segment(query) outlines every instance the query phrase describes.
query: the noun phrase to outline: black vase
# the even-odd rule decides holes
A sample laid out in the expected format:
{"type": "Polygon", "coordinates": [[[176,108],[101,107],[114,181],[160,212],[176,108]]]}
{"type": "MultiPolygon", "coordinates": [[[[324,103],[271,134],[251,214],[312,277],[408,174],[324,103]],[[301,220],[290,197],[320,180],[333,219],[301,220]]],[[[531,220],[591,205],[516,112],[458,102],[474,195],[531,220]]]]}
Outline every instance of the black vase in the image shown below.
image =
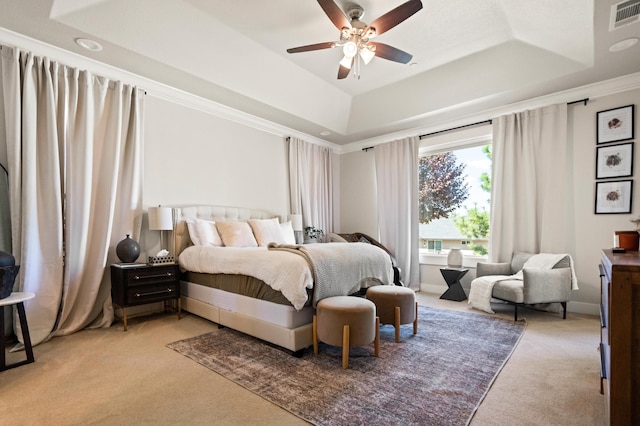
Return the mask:
{"type": "Polygon", "coordinates": [[[127,234],[125,239],[119,242],[116,247],[116,253],[118,257],[122,262],[127,263],[131,263],[135,262],[138,258],[140,254],[140,247],[138,243],[134,240],[130,238],[129,234],[127,234]]]}
{"type": "MultiPolygon", "coordinates": [[[[13,265],[11,266],[0,266],[0,299],[8,298],[12,293],[16,277],[19,271],[20,265],[13,265]]],[[[0,330],[0,339],[2,336],[3,330],[0,330]]]]}
{"type": "Polygon", "coordinates": [[[0,250],[0,267],[9,266],[14,266],[15,264],[15,259],[13,255],[9,253],[0,250]]]}

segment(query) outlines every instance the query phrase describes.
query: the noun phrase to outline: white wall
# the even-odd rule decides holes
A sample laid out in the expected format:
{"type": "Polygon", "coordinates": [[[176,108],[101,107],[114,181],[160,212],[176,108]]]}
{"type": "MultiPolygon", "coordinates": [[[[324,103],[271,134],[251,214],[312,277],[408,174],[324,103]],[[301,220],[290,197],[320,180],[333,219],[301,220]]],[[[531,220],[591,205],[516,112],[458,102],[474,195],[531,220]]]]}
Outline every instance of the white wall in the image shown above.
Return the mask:
{"type": "MultiPolygon", "coordinates": [[[[572,294],[572,302],[568,306],[569,310],[597,314],[600,297],[600,283],[598,269],[601,248],[610,248],[612,244],[612,235],[615,230],[633,230],[636,226],[629,221],[640,216],[640,199],[637,195],[640,181],[634,183],[634,192],[632,214],[594,215],[596,135],[596,112],[631,104],[636,104],[635,127],[638,135],[640,100],[640,89],[626,92],[590,100],[587,106],[576,104],[569,107],[570,134],[573,138],[575,171],[574,178],[575,226],[576,230],[574,259],[580,290],[572,294]]],[[[361,152],[353,152],[342,156],[341,170],[343,175],[341,190],[342,207],[341,211],[344,233],[359,230],[366,226],[368,231],[375,234],[375,223],[372,219],[375,211],[375,179],[373,154],[371,150],[368,155],[361,152]]],[[[439,273],[439,265],[421,264],[421,283],[423,288],[436,289],[441,288],[443,292],[447,288],[439,273]]],[[[635,147],[635,170],[640,166],[640,147],[635,147]]],[[[466,280],[472,278],[475,271],[471,270],[466,280]]]]}
{"type": "Polygon", "coordinates": [[[182,105],[148,95],[145,101],[144,185],[143,200],[144,206],[199,203],[264,209],[284,217],[289,213],[288,182],[286,144],[280,136],[265,132],[182,105]]]}

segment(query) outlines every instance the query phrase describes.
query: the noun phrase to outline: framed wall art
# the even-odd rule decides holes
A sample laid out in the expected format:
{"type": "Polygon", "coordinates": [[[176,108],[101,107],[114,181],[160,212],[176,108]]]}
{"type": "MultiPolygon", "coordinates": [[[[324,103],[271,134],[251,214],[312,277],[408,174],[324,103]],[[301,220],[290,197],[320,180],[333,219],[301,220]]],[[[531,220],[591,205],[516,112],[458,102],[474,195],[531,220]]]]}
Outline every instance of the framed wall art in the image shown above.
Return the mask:
{"type": "Polygon", "coordinates": [[[633,166],[634,144],[633,142],[597,147],[596,164],[596,179],[614,178],[623,177],[629,177],[633,175],[633,166]]]}
{"type": "Polygon", "coordinates": [[[597,144],[629,140],[634,138],[634,104],[626,106],[598,112],[597,115],[597,144]]]}
{"type": "Polygon", "coordinates": [[[621,181],[601,182],[596,182],[595,205],[595,214],[618,214],[631,213],[632,199],[632,192],[633,180],[619,180],[621,181]]]}

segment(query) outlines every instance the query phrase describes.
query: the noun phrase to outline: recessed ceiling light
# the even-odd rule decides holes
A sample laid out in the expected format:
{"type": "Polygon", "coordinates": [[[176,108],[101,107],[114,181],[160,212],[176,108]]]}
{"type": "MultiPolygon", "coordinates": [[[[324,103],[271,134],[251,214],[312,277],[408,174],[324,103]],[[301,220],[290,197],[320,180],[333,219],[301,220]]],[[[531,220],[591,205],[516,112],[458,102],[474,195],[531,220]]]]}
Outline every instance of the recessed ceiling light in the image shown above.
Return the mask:
{"type": "Polygon", "coordinates": [[[612,52],[618,52],[624,50],[633,46],[637,44],[639,40],[638,38],[634,37],[626,39],[625,39],[618,42],[609,47],[609,51],[612,52]]]}
{"type": "Polygon", "coordinates": [[[320,134],[322,136],[327,136],[331,134],[331,132],[330,131],[324,130],[325,131],[321,131],[320,134]]]}
{"type": "Polygon", "coordinates": [[[95,52],[102,51],[103,48],[102,45],[95,41],[90,39],[82,38],[79,38],[75,39],[76,44],[88,50],[95,51],[95,52]]]}

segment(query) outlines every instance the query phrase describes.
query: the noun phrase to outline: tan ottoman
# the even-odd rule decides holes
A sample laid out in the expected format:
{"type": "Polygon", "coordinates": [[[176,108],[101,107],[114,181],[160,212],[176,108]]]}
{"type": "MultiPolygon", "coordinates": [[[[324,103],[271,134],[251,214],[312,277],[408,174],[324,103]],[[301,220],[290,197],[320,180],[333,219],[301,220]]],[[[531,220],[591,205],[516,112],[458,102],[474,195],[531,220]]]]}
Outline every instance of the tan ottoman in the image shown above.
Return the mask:
{"type": "Polygon", "coordinates": [[[377,358],[379,351],[379,321],[375,314],[376,309],[374,304],[368,300],[353,296],[337,296],[320,300],[316,307],[316,314],[313,318],[313,339],[314,353],[318,354],[318,340],[333,346],[342,346],[342,365],[344,369],[348,369],[349,348],[366,345],[374,342],[374,354],[377,358]]]}
{"type": "Polygon", "coordinates": [[[406,287],[391,285],[377,285],[367,289],[366,298],[370,300],[375,304],[377,315],[380,319],[380,323],[385,324],[392,324],[395,328],[395,341],[400,342],[400,324],[406,324],[413,323],[414,334],[417,334],[418,320],[418,305],[416,300],[414,291],[406,287]]]}

